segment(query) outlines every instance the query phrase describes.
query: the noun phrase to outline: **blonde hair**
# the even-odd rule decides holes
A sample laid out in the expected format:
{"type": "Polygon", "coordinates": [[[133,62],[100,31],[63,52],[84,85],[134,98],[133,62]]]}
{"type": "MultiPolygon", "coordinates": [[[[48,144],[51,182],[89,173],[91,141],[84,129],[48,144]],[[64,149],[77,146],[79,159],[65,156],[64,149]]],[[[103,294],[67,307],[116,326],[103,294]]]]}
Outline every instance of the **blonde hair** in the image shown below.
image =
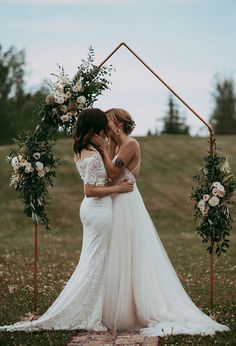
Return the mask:
{"type": "Polygon", "coordinates": [[[107,116],[107,118],[114,120],[114,121],[118,126],[118,124],[122,124],[123,128],[123,131],[128,135],[132,132],[136,125],[130,114],[125,110],[121,108],[112,108],[104,112],[107,116]]]}

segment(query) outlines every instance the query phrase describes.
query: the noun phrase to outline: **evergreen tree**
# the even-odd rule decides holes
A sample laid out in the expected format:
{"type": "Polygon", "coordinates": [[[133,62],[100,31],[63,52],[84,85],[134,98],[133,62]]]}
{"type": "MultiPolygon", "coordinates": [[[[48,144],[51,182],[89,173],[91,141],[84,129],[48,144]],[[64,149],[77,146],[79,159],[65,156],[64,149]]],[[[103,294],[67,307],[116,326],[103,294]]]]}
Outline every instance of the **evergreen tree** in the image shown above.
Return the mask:
{"type": "Polygon", "coordinates": [[[184,120],[185,119],[180,117],[179,112],[174,102],[172,95],[169,96],[168,106],[168,110],[165,117],[163,118],[164,122],[164,126],[162,132],[162,134],[189,134],[189,127],[185,124],[184,120]]]}
{"type": "Polygon", "coordinates": [[[234,91],[234,83],[232,79],[226,79],[222,81],[217,81],[216,86],[216,90],[214,94],[215,105],[210,121],[217,135],[218,134],[236,134],[236,97],[234,91]]]}

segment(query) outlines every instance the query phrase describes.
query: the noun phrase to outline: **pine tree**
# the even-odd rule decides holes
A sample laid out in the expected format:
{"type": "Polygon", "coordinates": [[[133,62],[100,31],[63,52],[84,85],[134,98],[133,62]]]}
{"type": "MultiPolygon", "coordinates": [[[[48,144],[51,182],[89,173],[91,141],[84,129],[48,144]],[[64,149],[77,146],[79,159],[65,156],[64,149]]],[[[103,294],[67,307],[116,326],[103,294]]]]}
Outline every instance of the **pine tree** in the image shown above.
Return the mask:
{"type": "Polygon", "coordinates": [[[174,102],[172,95],[169,96],[168,106],[168,110],[165,117],[163,118],[164,122],[164,126],[162,132],[162,134],[189,134],[189,127],[185,124],[184,120],[185,119],[180,117],[179,112],[174,102]]]}
{"type": "Polygon", "coordinates": [[[217,135],[218,134],[236,134],[236,97],[234,91],[234,83],[232,79],[226,79],[222,81],[217,81],[216,86],[216,90],[214,94],[215,105],[210,121],[217,135]]]}

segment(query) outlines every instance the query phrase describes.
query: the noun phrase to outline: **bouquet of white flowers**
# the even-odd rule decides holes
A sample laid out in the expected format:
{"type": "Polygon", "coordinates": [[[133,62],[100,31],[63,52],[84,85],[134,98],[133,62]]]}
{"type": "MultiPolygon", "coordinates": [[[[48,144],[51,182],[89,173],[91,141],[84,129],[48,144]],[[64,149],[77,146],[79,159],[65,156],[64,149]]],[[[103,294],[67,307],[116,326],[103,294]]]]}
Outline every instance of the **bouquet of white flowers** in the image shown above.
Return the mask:
{"type": "Polygon", "coordinates": [[[72,134],[77,117],[81,111],[85,108],[91,107],[103,90],[108,89],[110,82],[104,77],[111,74],[112,66],[98,68],[93,64],[94,56],[93,48],[89,48],[88,58],[82,61],[74,78],[70,79],[65,72],[63,67],[59,66],[59,74],[56,75],[56,82],[48,81],[51,91],[42,104],[37,115],[39,119],[39,123],[33,132],[25,132],[19,135],[14,141],[19,147],[19,152],[13,151],[7,156],[7,161],[11,164],[13,171],[11,176],[10,185],[14,187],[19,194],[24,206],[24,212],[32,219],[34,223],[40,223],[44,225],[46,229],[50,229],[46,209],[47,199],[48,193],[47,188],[53,185],[53,179],[56,175],[56,165],[59,160],[54,158],[52,148],[60,130],[64,130],[67,134],[72,134]]]}
{"type": "Polygon", "coordinates": [[[214,139],[213,146],[213,154],[208,156],[204,160],[204,165],[199,174],[193,177],[196,183],[192,190],[191,198],[195,201],[195,218],[198,222],[197,227],[197,232],[201,237],[203,242],[206,243],[211,240],[211,245],[206,249],[212,254],[215,245],[216,245],[215,249],[218,256],[229,247],[229,238],[233,220],[232,213],[232,206],[234,203],[232,200],[232,196],[236,186],[236,182],[229,165],[226,157],[220,156],[218,155],[216,145],[214,139]]]}

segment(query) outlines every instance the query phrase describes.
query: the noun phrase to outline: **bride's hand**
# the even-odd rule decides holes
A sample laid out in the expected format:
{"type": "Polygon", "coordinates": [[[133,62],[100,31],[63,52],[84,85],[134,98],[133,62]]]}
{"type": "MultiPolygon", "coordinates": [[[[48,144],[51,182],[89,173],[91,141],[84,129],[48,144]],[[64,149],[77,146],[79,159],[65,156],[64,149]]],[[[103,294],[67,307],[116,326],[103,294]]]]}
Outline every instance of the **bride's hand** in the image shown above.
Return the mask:
{"type": "Polygon", "coordinates": [[[125,179],[121,181],[118,186],[118,192],[121,193],[132,192],[134,188],[134,183],[129,182],[127,179],[125,179]]]}
{"type": "Polygon", "coordinates": [[[92,138],[92,142],[96,147],[98,151],[99,151],[101,155],[105,155],[104,154],[106,150],[106,148],[105,143],[103,138],[96,134],[94,134],[92,138]]]}

